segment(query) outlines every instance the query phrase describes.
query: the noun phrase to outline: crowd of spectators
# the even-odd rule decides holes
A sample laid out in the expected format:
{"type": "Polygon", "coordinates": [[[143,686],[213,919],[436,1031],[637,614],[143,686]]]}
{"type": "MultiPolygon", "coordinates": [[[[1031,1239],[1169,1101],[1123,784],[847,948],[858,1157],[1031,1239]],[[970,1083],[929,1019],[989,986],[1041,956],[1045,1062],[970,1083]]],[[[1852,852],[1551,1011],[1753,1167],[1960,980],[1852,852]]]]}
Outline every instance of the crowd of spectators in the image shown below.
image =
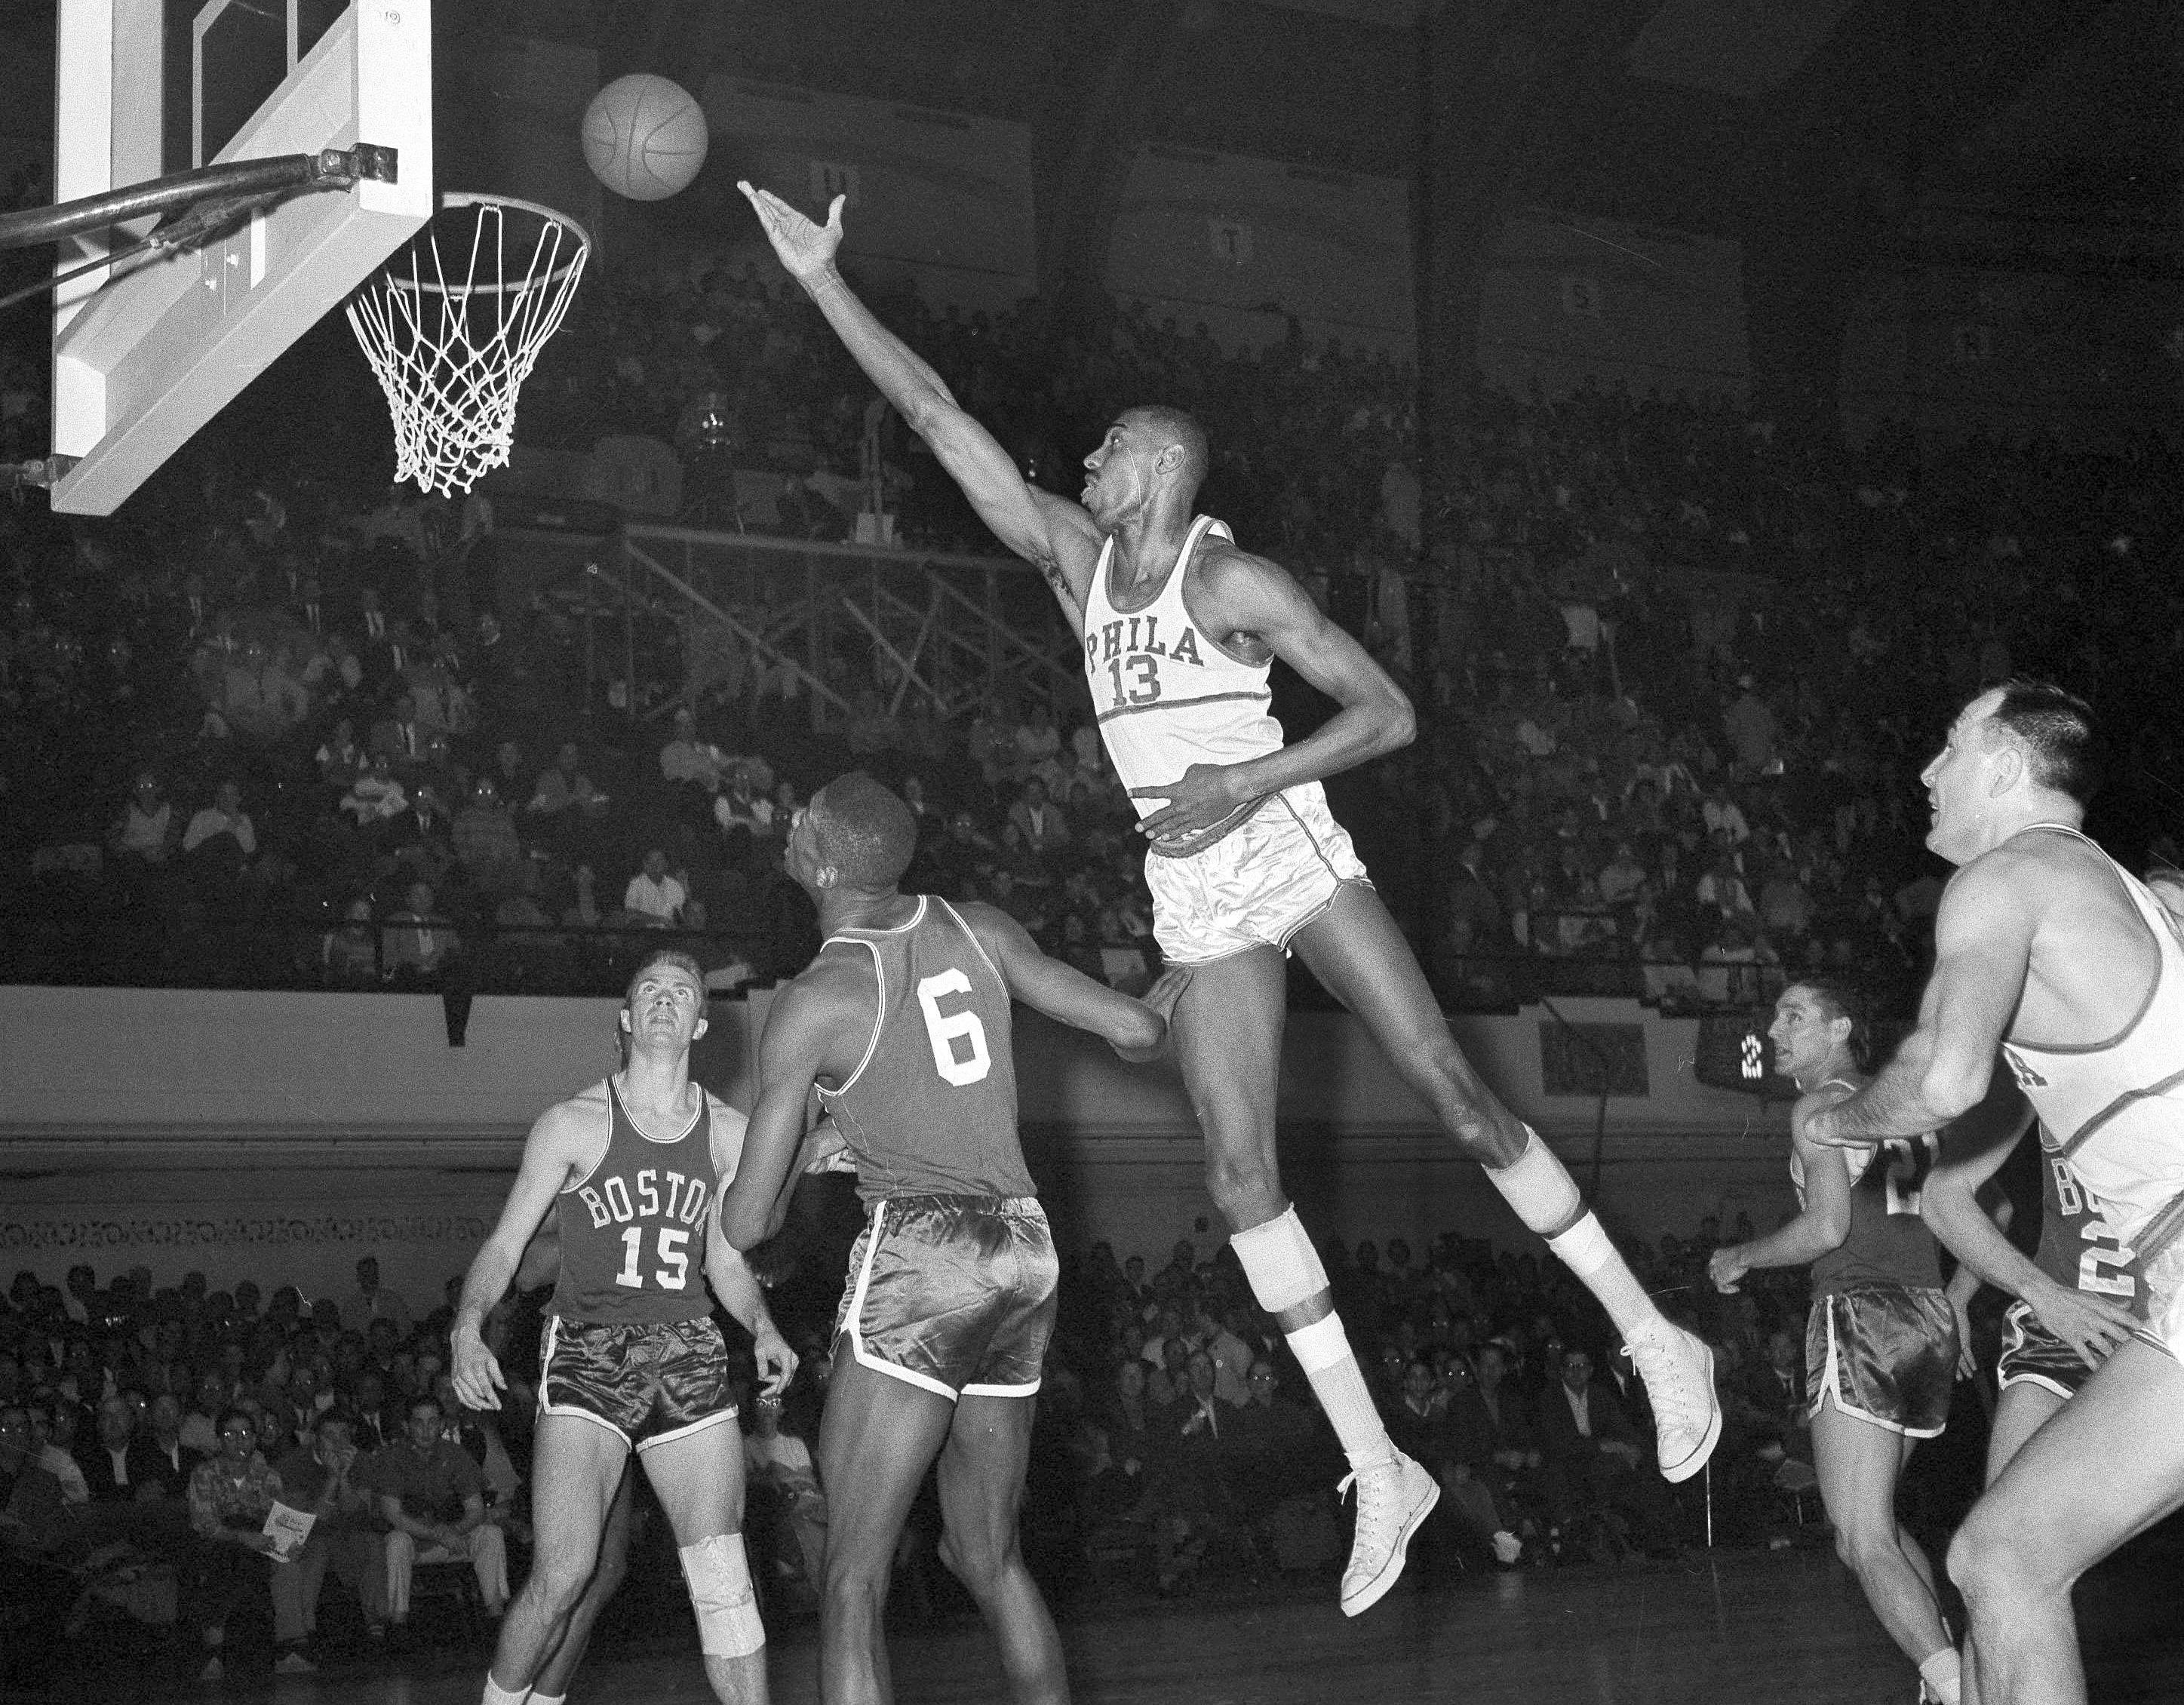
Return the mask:
{"type": "MultiPolygon", "coordinates": [[[[1205,504],[1280,560],[1407,685],[1424,714],[1420,744],[1340,783],[1338,806],[1451,1005],[1496,1006],[1545,989],[1634,994],[1672,1004],[1765,1000],[1795,970],[1852,967],[1880,985],[1915,973],[1942,874],[1922,850],[1915,775],[1953,705],[1982,682],[2042,672],[2096,697],[2142,773],[2169,755],[2147,727],[2184,644],[2173,444],[2069,452],[2051,441],[1922,449],[1893,430],[1858,449],[1793,437],[1731,400],[1585,385],[1555,398],[1477,386],[1467,426],[1422,482],[1409,369],[1384,354],[1286,330],[1243,351],[1129,304],[1056,333],[1034,311],[965,314],[902,291],[879,305],[1035,476],[1059,487],[1119,401],[1159,397],[1198,411],[1217,450],[1205,504]]],[[[0,889],[15,976],[194,982],[613,986],[621,928],[694,931],[722,989],[794,971],[811,937],[774,856],[796,801],[853,763],[903,787],[929,831],[916,881],[1003,904],[1055,952],[1125,983],[1155,970],[1131,818],[1082,703],[1006,692],[957,721],[934,716],[881,649],[848,644],[816,664],[855,713],[819,736],[793,671],[693,655],[685,624],[641,620],[629,679],[597,666],[573,603],[503,558],[486,504],[411,499],[289,470],[259,441],[211,430],[117,523],[65,522],[25,497],[0,511],[0,889]]],[[[894,504],[911,541],[990,551],[991,543],[918,441],[882,420],[836,338],[766,263],[601,274],[525,390],[526,437],[578,449],[611,432],[676,445],[698,480],[710,457],[773,482],[767,511],[732,524],[843,538],[861,504],[894,504]]],[[[9,345],[0,359],[8,441],[27,454],[43,414],[41,370],[9,345]]],[[[1278,710],[1301,733],[1325,707],[1278,679],[1278,710]]],[[[2141,788],[2126,856],[2168,826],[2141,788]]]]}
{"type": "MultiPolygon", "coordinates": [[[[0,1598],[20,1661],[47,1663],[103,1629],[139,1625],[163,1662],[207,1674],[241,1663],[304,1674],[321,1663],[369,1663],[426,1641],[485,1639],[526,1566],[538,1329],[548,1290],[512,1296],[489,1317],[486,1335],[510,1382],[497,1413],[464,1410],[447,1375],[456,1274],[428,1311],[410,1274],[391,1285],[367,1256],[349,1295],[318,1299],[246,1279],[214,1291],[200,1272],[160,1288],[143,1267],[106,1282],[80,1264],[56,1287],[20,1272],[0,1309],[0,1598]],[[413,1592],[426,1574],[455,1596],[412,1625],[413,1592]]],[[[1770,1271],[1726,1297],[1703,1282],[1720,1229],[1710,1217],[1692,1235],[1630,1248],[1635,1271],[1713,1347],[1727,1421],[1710,1486],[1667,1487],[1656,1474],[1645,1392],[1593,1301],[1556,1263],[1447,1232],[1415,1252],[1405,1239],[1326,1246],[1333,1287],[1396,1440],[1437,1475],[1446,1496],[1417,1541],[1421,1578],[1669,1557],[1692,1545],[1757,1546],[1819,1538],[1802,1368],[1803,1275],[1770,1271]]],[[[1201,1220],[1157,1267],[1097,1242],[1065,1263],[1061,1314],[1038,1409],[1024,1518],[1027,1552],[1057,1598],[1323,1585],[1344,1555],[1340,1452],[1273,1322],[1257,1309],[1227,1244],[1201,1220]]],[[[850,1228],[810,1212],[761,1263],[802,1368],[785,1400],[744,1405],[750,1539],[770,1617],[805,1613],[825,1527],[825,1489],[812,1459],[829,1370],[826,1335],[850,1228]]],[[[896,1592],[911,1614],[946,1615],[952,1590],[937,1558],[937,1510],[921,1503],[898,1563],[896,1592]]],[[[669,1568],[624,1613],[680,1609],[669,1568]]],[[[641,1524],[638,1551],[668,1543],[641,1524]]]]}

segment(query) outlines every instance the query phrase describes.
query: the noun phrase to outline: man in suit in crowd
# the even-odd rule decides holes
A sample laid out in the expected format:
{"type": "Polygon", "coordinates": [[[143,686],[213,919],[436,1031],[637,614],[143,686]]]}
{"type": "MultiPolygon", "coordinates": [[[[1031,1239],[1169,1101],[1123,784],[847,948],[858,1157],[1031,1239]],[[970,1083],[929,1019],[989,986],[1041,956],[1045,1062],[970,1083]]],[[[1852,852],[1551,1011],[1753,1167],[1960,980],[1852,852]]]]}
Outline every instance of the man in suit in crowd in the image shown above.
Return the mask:
{"type": "Polygon", "coordinates": [[[136,1435],[135,1410],[128,1399],[118,1395],[103,1399],[98,1409],[95,1437],[80,1445],[75,1453],[93,1503],[154,1501],[168,1494],[170,1464],[151,1439],[136,1435]]]}

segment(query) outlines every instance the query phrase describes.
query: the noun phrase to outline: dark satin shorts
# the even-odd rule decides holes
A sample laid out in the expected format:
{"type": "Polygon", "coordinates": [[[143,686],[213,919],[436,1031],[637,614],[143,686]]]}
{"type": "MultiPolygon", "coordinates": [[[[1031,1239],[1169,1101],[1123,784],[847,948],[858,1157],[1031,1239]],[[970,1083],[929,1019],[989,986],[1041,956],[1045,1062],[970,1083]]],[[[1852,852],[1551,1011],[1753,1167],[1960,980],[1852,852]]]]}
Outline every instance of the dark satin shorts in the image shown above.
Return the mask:
{"type": "Polygon", "coordinates": [[[2065,1398],[2074,1396],[2095,1370],[2088,1367],[2075,1349],[2050,1333],[2027,1304],[2020,1301],[2012,1304],[2005,1317],[1997,1371],[1999,1389],[2020,1383],[2031,1383],[2065,1398]]]}
{"type": "Polygon", "coordinates": [[[1954,1317],[1942,1290],[1875,1284],[1821,1296],[1812,1303],[1806,1337],[1807,1373],[1814,1413],[1830,1400],[1841,1412],[1913,1437],[1937,1437],[1946,1427],[1959,1349],[1954,1317]]]}
{"type": "Polygon", "coordinates": [[[737,1418],[736,1386],[722,1334],[710,1317],[673,1323],[608,1324],[547,1319],[542,1344],[541,1414],[578,1416],[616,1432],[640,1451],[737,1418]]]}
{"type": "Polygon", "coordinates": [[[876,1202],[850,1257],[847,1286],[836,1324],[860,1364],[954,1399],[960,1395],[1030,1396],[1037,1391],[1056,1314],[1058,1264],[1045,1216],[1036,1198],[930,1195],[889,1198],[876,1202]]]}

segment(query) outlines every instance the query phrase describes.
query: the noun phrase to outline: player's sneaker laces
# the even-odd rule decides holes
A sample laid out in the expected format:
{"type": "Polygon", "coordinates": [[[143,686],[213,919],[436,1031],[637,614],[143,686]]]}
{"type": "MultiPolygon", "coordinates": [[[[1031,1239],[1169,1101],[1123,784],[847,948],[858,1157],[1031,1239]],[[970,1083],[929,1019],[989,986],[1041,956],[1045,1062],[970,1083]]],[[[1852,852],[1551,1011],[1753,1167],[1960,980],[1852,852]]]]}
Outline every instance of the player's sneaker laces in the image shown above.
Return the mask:
{"type": "Polygon", "coordinates": [[[1441,1490],[1432,1474],[1398,1450],[1389,1463],[1347,1474],[1338,1485],[1338,1496],[1357,1485],[1357,1507],[1351,1556],[1342,1580],[1340,1605],[1345,1615],[1355,1617],[1374,1604],[1392,1587],[1405,1565],[1408,1541],[1437,1503],[1441,1490]]]}
{"type": "Polygon", "coordinates": [[[1699,1474],[1719,1441],[1723,1420],[1714,1385],[1713,1352],[1697,1335],[1663,1320],[1653,1332],[1635,1339],[1624,1348],[1644,1381],[1655,1418],[1658,1466],[1664,1479],[1674,1484],[1699,1474]]]}

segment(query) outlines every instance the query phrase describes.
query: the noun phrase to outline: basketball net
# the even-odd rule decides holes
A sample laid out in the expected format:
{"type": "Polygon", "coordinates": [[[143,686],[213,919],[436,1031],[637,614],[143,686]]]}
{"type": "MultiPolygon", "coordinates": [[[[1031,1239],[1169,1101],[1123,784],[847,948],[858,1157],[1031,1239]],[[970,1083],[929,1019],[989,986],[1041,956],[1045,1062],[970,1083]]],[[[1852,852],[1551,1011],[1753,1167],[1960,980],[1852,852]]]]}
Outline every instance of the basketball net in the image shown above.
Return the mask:
{"type": "Polygon", "coordinates": [[[397,482],[413,478],[421,489],[454,495],[510,459],[518,392],[543,345],[560,325],[583,269],[589,245],[582,227],[551,209],[510,198],[449,192],[439,215],[361,288],[347,309],[349,322],[388,400],[395,435],[397,482]]]}

